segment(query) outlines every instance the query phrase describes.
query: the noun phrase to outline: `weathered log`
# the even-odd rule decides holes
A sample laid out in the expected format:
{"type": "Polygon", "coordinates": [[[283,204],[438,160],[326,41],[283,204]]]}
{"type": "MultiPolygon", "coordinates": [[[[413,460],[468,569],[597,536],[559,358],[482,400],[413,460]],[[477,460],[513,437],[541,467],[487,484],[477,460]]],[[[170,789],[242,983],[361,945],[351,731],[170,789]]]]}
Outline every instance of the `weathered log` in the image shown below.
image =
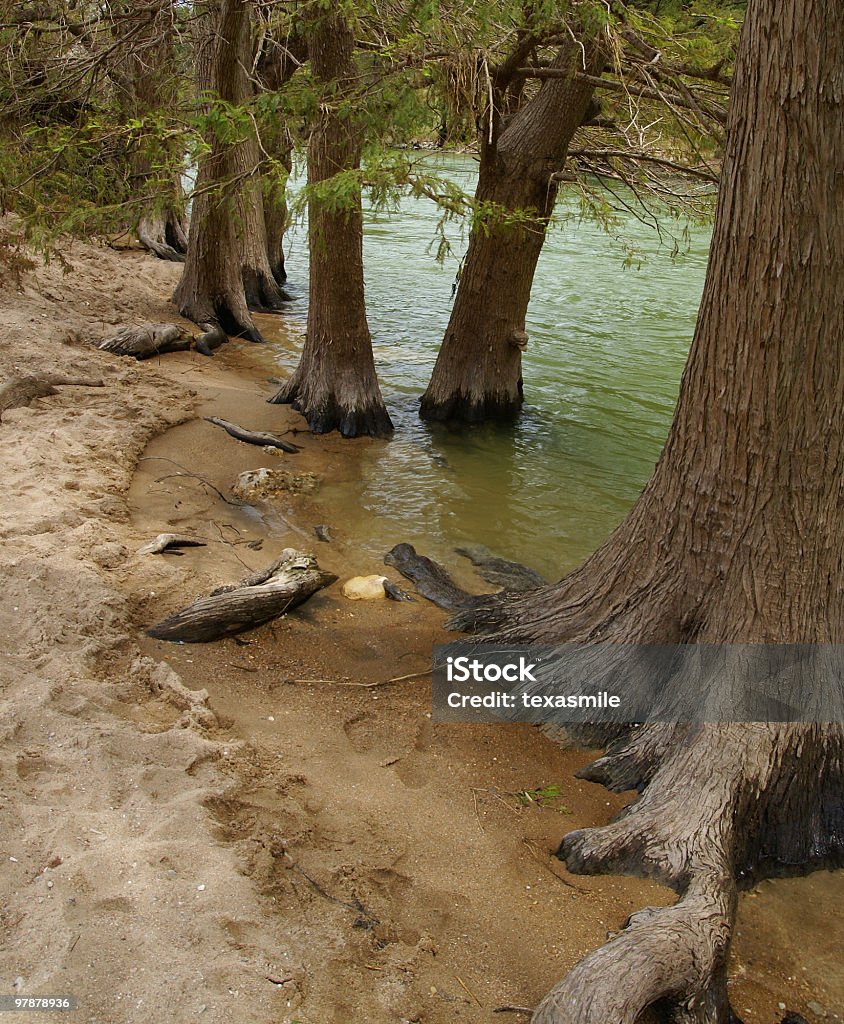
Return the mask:
{"type": "Polygon", "coordinates": [[[270,433],[252,431],[226,420],[216,417],[205,417],[206,421],[222,428],[231,436],[243,442],[264,447],[273,447],[278,448],[288,453],[297,453],[302,448],[282,440],[270,433]]]}
{"type": "Polygon", "coordinates": [[[336,581],[336,575],[320,569],[315,556],[286,548],[271,565],[247,577],[238,584],[219,588],[206,597],[197,598],[191,605],[146,631],[148,636],[175,642],[203,643],[244,632],[276,618],[305,601],[316,592],[336,581]]]}
{"type": "Polygon", "coordinates": [[[473,596],[456,585],[444,568],[432,560],[417,553],[411,544],[401,543],[392,548],[384,557],[385,564],[392,566],[416,585],[417,591],[433,603],[449,611],[456,611],[474,607],[482,598],[473,596]]]}
{"type": "Polygon", "coordinates": [[[150,542],[138,549],[136,553],[140,555],[155,554],[162,553],[172,548],[199,546],[206,546],[206,542],[202,541],[198,539],[170,533],[161,533],[150,542]]]}
{"type": "Polygon", "coordinates": [[[528,590],[544,585],[548,582],[536,571],[522,564],[496,556],[491,550],[483,545],[477,544],[455,548],[456,553],[468,558],[476,568],[480,577],[493,584],[509,590],[528,590]]]}
{"type": "Polygon", "coordinates": [[[204,333],[198,336],[195,340],[195,350],[199,353],[206,356],[211,357],[215,349],[228,342],[228,337],[220,325],[204,324],[200,326],[209,328],[204,333]]]}
{"type": "Polygon", "coordinates": [[[80,378],[69,378],[61,375],[49,374],[41,377],[30,376],[13,378],[0,387],[0,421],[4,412],[11,408],[27,406],[34,399],[57,394],[56,386],[79,386],[104,387],[103,381],[80,378]]]}
{"type": "Polygon", "coordinates": [[[110,338],[104,339],[97,346],[100,350],[112,352],[119,355],[133,357],[140,361],[163,353],[189,350],[192,344],[192,335],[183,326],[172,323],[158,324],[146,322],[140,325],[124,327],[110,338]]]}

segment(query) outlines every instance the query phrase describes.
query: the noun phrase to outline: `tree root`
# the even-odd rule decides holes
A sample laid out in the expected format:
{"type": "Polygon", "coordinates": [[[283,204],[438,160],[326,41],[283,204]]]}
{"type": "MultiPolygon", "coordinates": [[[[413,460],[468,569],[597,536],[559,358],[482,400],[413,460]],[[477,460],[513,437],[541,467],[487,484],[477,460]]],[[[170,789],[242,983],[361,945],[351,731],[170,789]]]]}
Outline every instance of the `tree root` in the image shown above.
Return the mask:
{"type": "Polygon", "coordinates": [[[4,412],[12,408],[28,406],[35,399],[58,394],[57,387],[64,386],[104,387],[104,382],[100,380],[77,378],[69,378],[59,375],[50,374],[40,377],[29,376],[12,378],[0,387],[0,422],[4,412]]]}
{"type": "Polygon", "coordinates": [[[184,223],[179,215],[172,209],[163,213],[144,216],[139,222],[137,232],[139,240],[144,247],[160,259],[173,262],[184,262],[188,241],[184,223]]]}
{"type": "Polygon", "coordinates": [[[607,826],[574,831],[564,838],[557,854],[574,873],[624,873],[648,876],[679,891],[682,898],[673,906],[661,909],[648,908],[631,916],[623,932],[582,960],[543,1000],[533,1017],[534,1024],[634,1024],[648,1007],[671,1024],[728,1024],[736,1020],[726,995],[726,964],[739,889],[773,873],[796,873],[840,862],[844,851],[844,804],[842,800],[844,731],[839,724],[708,723],[646,726],[619,743],[581,775],[617,789],[639,787],[643,794],[607,826]]]}

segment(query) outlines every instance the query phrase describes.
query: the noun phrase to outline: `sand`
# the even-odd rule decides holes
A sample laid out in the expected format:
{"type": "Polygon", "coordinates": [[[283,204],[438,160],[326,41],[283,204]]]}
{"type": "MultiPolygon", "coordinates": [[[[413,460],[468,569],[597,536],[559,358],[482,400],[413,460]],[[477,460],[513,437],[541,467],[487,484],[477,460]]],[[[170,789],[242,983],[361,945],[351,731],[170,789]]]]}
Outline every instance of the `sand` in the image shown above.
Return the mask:
{"type": "MultiPolygon", "coordinates": [[[[266,466],[329,479],[368,443],[290,434],[304,450],[280,456],[239,443],[201,417],[215,414],[260,430],[302,430],[292,411],[268,405],[267,354],[234,342],[210,360],[188,352],[140,364],[96,351],[92,342],[127,322],[176,319],[168,299],[180,269],[138,252],[75,244],[67,254],[73,272],[43,266],[6,291],[0,377],[47,372],[103,378],[105,388],[69,388],[2,416],[0,522],[3,599],[0,603],[0,994],[76,995],[80,1008],[67,1019],[92,1022],[419,1022],[527,1020],[491,1012],[501,1005],[532,1006],[565,970],[642,905],[670,903],[672,893],[639,879],[572,877],[550,854],[569,829],[604,822],[626,802],[572,776],[591,754],[562,750],[526,726],[443,726],[431,722],[427,668],[445,616],[426,602],[348,602],[339,587],[350,576],[392,572],[361,554],[344,530],[343,509],[321,506],[319,490],[293,488],[250,511],[230,502],[237,474],[266,466]],[[202,593],[268,563],[286,546],[306,547],[341,580],[297,611],[242,638],[194,647],[151,641],[142,630],[202,593]],[[178,555],[138,556],[137,548],[164,531],[192,533],[208,543],[178,555]],[[563,791],[549,806],[520,802],[513,794],[554,784],[563,791]],[[330,524],[332,544],[316,541],[315,524],[330,524]]],[[[733,967],[732,1001],[748,1023],[778,1021],[780,1001],[816,1021],[816,1008],[843,1013],[844,987],[837,958],[844,933],[828,910],[830,895],[844,896],[839,875],[761,886],[743,900],[733,967]]]]}

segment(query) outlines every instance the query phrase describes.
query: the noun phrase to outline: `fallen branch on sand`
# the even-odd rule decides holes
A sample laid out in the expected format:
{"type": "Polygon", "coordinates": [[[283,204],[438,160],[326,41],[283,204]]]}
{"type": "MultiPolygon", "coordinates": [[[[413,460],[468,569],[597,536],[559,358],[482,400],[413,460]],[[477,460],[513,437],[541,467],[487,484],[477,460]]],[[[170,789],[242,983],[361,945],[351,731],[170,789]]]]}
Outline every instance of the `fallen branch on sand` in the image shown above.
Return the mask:
{"type": "MultiPolygon", "coordinates": [[[[187,547],[206,546],[206,542],[198,539],[170,533],[163,533],[158,535],[154,539],[137,550],[137,555],[158,554],[174,548],[187,547]]],[[[173,552],[180,555],[180,552],[173,552]]]]}
{"type": "Polygon", "coordinates": [[[104,383],[100,379],[70,378],[59,375],[49,374],[40,377],[30,376],[12,378],[0,387],[0,421],[4,412],[12,408],[27,406],[34,399],[58,394],[57,387],[66,386],[103,387],[104,383]]]}
{"type": "Polygon", "coordinates": [[[261,432],[251,431],[229,421],[216,417],[205,417],[206,421],[222,428],[231,436],[243,442],[265,447],[273,447],[278,448],[288,453],[295,454],[301,450],[300,446],[283,441],[275,435],[267,432],[261,432]]]}
{"type": "Polygon", "coordinates": [[[286,548],[271,565],[250,575],[236,584],[219,588],[206,597],[200,597],[189,606],[146,631],[149,636],[173,642],[204,643],[249,630],[278,617],[306,600],[319,590],[336,581],[336,575],[320,569],[315,556],[286,548]]]}

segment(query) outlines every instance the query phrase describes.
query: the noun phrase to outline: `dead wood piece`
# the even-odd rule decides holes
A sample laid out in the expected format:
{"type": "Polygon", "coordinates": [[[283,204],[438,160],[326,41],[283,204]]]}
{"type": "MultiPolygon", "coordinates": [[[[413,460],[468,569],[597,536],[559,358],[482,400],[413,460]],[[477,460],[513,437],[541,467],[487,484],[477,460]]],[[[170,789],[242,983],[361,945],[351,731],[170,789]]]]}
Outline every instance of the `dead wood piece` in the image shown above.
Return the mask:
{"type": "Polygon", "coordinates": [[[392,566],[415,584],[419,593],[440,607],[450,611],[462,610],[473,606],[481,600],[458,587],[447,573],[444,568],[425,556],[418,555],[412,545],[403,543],[395,546],[384,558],[385,564],[392,566]]]}
{"type": "Polygon", "coordinates": [[[243,442],[261,446],[278,448],[289,453],[296,453],[301,450],[299,446],[283,441],[271,433],[251,431],[229,421],[216,417],[205,417],[206,421],[223,428],[229,435],[243,442]]]}
{"type": "Polygon", "coordinates": [[[55,374],[49,374],[41,377],[29,376],[12,378],[0,387],[0,421],[4,412],[12,408],[27,406],[34,399],[58,394],[56,386],[81,386],[100,387],[104,386],[102,380],[79,378],[70,378],[55,374]]]}
{"type": "Polygon", "coordinates": [[[305,601],[316,592],[336,581],[336,575],[320,569],[313,555],[286,548],[271,565],[249,576],[238,585],[220,588],[208,596],[199,598],[186,608],[164,620],[147,631],[148,636],[174,642],[204,643],[250,630],[279,616],[305,601]]]}
{"type": "Polygon", "coordinates": [[[547,581],[536,571],[520,563],[499,557],[484,545],[476,544],[455,548],[456,553],[468,558],[476,568],[480,577],[493,584],[511,590],[526,590],[545,585],[547,581]]]}
{"type": "Polygon", "coordinates": [[[170,533],[163,533],[158,535],[154,539],[137,550],[138,555],[156,554],[161,553],[173,548],[199,546],[206,546],[206,542],[202,541],[198,539],[170,533]]]}
{"type": "Polygon", "coordinates": [[[387,597],[392,600],[403,602],[413,602],[415,599],[408,593],[396,584],[389,580],[383,579],[383,587],[387,597]]]}
{"type": "Polygon", "coordinates": [[[122,356],[131,356],[141,361],[163,353],[189,350],[192,344],[192,336],[183,326],[172,323],[159,324],[146,322],[140,325],[124,327],[110,338],[104,339],[97,346],[100,350],[109,351],[122,356]]]}

